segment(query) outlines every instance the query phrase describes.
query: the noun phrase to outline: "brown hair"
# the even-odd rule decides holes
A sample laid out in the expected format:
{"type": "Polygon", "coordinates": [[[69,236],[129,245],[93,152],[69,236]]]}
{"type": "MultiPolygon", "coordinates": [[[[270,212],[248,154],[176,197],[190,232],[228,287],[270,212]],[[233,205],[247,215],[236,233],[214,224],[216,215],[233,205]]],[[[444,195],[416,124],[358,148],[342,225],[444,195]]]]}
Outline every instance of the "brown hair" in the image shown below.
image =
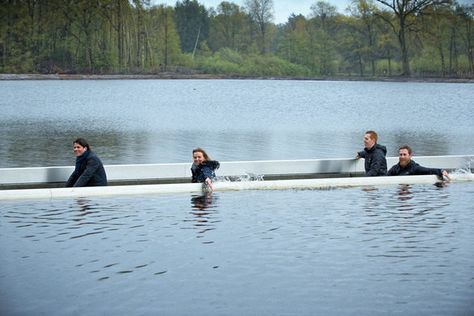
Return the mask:
{"type": "Polygon", "coordinates": [[[198,147],[194,149],[193,149],[192,153],[194,154],[196,152],[200,152],[202,153],[204,158],[206,161],[210,160],[210,158],[206,152],[205,151],[205,150],[199,147],[198,147]]]}
{"type": "Polygon", "coordinates": [[[378,140],[378,136],[376,132],[371,130],[367,131],[366,130],[365,134],[369,134],[372,139],[375,140],[376,143],[378,140]]]}
{"type": "Polygon", "coordinates": [[[404,145],[400,147],[399,150],[406,149],[408,151],[409,155],[412,155],[412,151],[411,147],[407,145],[404,145]]]}
{"type": "Polygon", "coordinates": [[[91,150],[90,146],[87,141],[83,138],[77,138],[77,139],[73,141],[73,144],[77,143],[78,144],[82,146],[83,147],[87,148],[87,150],[91,150]]]}

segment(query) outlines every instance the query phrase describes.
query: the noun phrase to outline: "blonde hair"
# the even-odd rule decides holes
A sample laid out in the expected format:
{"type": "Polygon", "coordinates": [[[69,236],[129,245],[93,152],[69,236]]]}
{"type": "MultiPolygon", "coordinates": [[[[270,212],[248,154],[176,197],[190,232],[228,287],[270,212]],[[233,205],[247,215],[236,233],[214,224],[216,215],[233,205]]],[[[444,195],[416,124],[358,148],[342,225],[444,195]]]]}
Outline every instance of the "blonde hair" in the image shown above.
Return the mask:
{"type": "Polygon", "coordinates": [[[194,149],[193,148],[192,154],[194,154],[196,152],[200,152],[202,153],[204,158],[206,161],[210,160],[210,158],[204,149],[203,149],[199,147],[198,147],[194,149]]]}

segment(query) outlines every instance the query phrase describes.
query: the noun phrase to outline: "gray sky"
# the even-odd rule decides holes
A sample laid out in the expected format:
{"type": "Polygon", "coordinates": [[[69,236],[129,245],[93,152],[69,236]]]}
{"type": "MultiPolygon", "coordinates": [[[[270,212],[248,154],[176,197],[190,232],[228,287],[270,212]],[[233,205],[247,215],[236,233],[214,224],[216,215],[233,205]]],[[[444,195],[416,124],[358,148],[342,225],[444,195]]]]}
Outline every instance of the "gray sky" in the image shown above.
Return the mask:
{"type": "MultiPolygon", "coordinates": [[[[290,15],[293,13],[298,14],[303,14],[304,16],[308,16],[310,12],[310,6],[315,3],[319,0],[273,0],[274,4],[274,23],[285,23],[290,15]]],[[[350,2],[350,0],[328,0],[329,3],[336,6],[339,12],[344,13],[345,9],[350,2]]],[[[213,7],[215,8],[224,0],[198,0],[198,2],[202,4],[207,8],[213,7]]],[[[172,6],[176,5],[176,0],[152,0],[152,3],[157,4],[166,4],[172,6]]],[[[226,0],[238,5],[243,6],[245,1],[243,0],[226,0]]]]}

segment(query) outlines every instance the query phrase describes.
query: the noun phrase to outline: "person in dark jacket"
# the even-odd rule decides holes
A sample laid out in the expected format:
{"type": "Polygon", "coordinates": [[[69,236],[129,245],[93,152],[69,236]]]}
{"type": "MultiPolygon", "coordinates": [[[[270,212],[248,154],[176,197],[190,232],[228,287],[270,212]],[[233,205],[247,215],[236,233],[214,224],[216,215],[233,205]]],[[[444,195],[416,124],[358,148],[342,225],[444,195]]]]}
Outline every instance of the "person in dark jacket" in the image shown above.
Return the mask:
{"type": "Polygon", "coordinates": [[[213,186],[212,182],[216,179],[215,171],[220,165],[218,161],[211,160],[207,153],[201,148],[196,148],[192,150],[193,158],[193,163],[191,168],[192,176],[192,183],[205,183],[213,191],[213,186]]]}
{"type": "Polygon", "coordinates": [[[66,184],[66,187],[102,186],[107,186],[107,179],[104,167],[101,161],[93,151],[92,153],[90,146],[86,140],[82,138],[78,138],[73,143],[73,150],[76,157],[76,163],[74,171],[69,178],[66,184]]]}
{"type": "Polygon", "coordinates": [[[367,131],[364,135],[364,150],[357,153],[356,159],[365,158],[365,168],[366,176],[385,176],[387,172],[386,154],[387,152],[386,147],[377,143],[378,137],[377,133],[373,131],[367,131]]]}
{"type": "Polygon", "coordinates": [[[437,175],[442,180],[444,176],[449,180],[450,178],[448,172],[444,170],[436,168],[428,168],[421,166],[412,159],[412,150],[410,146],[404,145],[399,148],[399,163],[391,167],[388,173],[389,176],[408,175],[428,175],[432,174],[437,175]]]}

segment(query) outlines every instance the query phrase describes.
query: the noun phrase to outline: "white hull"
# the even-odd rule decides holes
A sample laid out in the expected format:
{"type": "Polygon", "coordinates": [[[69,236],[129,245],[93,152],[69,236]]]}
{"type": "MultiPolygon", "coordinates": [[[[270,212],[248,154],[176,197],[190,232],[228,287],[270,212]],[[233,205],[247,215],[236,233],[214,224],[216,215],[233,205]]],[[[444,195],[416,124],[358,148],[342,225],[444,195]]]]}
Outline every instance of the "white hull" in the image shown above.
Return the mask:
{"type": "MultiPolygon", "coordinates": [[[[406,184],[434,184],[441,181],[434,175],[426,175],[424,176],[375,177],[333,178],[287,180],[261,181],[221,182],[214,183],[214,191],[264,190],[305,189],[322,189],[352,187],[374,186],[406,184]]],[[[108,197],[128,195],[152,195],[176,193],[201,193],[207,189],[201,184],[185,183],[183,184],[128,185],[123,186],[88,187],[76,188],[27,189],[15,190],[0,190],[0,200],[40,199],[78,198],[95,197],[108,197]]],[[[474,181],[474,175],[469,173],[452,175],[452,182],[474,181]]]]}

